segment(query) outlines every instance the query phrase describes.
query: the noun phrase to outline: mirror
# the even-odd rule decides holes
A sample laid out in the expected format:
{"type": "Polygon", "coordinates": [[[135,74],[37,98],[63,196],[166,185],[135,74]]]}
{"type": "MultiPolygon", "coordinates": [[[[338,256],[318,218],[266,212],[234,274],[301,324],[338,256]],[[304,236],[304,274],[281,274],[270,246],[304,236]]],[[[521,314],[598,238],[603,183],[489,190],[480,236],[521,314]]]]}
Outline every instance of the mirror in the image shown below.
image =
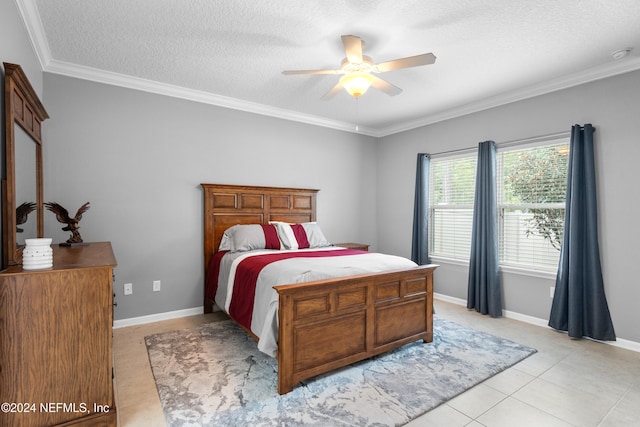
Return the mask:
{"type": "Polygon", "coordinates": [[[5,162],[6,178],[3,182],[3,267],[21,264],[25,238],[43,237],[44,230],[42,155],[42,146],[41,123],[49,117],[21,67],[15,64],[4,63],[5,77],[5,162]]]}
{"type": "Polygon", "coordinates": [[[36,211],[37,190],[36,175],[36,145],[27,133],[20,126],[14,124],[15,181],[16,221],[16,240],[18,247],[25,245],[25,239],[37,237],[37,215],[36,211]]]}

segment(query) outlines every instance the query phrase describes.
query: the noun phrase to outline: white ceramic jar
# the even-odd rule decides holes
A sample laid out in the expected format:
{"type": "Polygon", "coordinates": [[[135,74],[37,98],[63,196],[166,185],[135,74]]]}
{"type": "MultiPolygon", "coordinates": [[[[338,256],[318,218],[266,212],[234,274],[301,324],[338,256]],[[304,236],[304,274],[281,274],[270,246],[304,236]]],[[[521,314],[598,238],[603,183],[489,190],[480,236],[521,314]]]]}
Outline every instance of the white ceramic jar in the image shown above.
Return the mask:
{"type": "Polygon", "coordinates": [[[51,268],[53,265],[53,251],[50,245],[53,239],[49,238],[32,238],[30,239],[25,239],[26,246],[23,250],[22,258],[23,264],[23,269],[27,270],[31,270],[51,268]]]}

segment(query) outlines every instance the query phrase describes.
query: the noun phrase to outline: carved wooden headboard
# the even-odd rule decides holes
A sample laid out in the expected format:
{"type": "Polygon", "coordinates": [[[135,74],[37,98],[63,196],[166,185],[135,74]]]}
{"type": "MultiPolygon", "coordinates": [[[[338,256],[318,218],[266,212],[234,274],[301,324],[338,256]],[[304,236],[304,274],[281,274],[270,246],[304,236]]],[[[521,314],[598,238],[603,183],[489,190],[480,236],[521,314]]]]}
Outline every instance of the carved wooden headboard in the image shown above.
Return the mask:
{"type": "Polygon", "coordinates": [[[206,271],[211,256],[217,251],[223,234],[226,229],[237,224],[265,224],[271,221],[281,221],[293,223],[316,221],[316,197],[318,190],[306,189],[251,186],[208,184],[201,184],[204,191],[204,258],[206,271]]]}

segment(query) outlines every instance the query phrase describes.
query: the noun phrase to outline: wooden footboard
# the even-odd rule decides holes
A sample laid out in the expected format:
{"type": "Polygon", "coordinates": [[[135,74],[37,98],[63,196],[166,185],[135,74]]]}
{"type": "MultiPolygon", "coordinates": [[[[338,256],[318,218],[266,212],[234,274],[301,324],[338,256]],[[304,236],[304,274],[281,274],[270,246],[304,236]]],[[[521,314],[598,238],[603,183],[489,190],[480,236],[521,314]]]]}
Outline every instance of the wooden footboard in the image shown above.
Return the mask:
{"type": "Polygon", "coordinates": [[[379,354],[420,339],[427,343],[433,340],[433,275],[436,265],[427,265],[408,270],[371,274],[274,287],[279,295],[278,356],[278,393],[287,394],[300,381],[379,354]]]}

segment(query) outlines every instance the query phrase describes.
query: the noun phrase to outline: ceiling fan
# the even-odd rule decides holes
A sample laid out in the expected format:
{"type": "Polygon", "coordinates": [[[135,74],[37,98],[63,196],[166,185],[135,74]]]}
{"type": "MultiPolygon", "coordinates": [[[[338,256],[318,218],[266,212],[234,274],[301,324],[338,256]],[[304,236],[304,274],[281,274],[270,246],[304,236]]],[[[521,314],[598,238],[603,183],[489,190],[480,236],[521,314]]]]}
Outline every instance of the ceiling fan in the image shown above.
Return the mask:
{"type": "Polygon", "coordinates": [[[423,54],[389,61],[375,64],[370,57],[362,55],[364,43],[359,37],[352,35],[341,36],[346,55],[342,61],[340,69],[328,70],[288,70],[281,72],[286,75],[315,74],[343,74],[338,83],[321,98],[326,100],[331,98],[344,88],[349,94],[357,98],[364,94],[370,86],[392,96],[399,94],[403,90],[396,86],[374,75],[373,73],[381,73],[411,67],[434,64],[436,57],[431,53],[423,54]]]}

